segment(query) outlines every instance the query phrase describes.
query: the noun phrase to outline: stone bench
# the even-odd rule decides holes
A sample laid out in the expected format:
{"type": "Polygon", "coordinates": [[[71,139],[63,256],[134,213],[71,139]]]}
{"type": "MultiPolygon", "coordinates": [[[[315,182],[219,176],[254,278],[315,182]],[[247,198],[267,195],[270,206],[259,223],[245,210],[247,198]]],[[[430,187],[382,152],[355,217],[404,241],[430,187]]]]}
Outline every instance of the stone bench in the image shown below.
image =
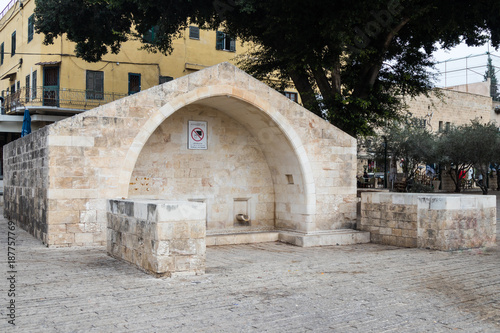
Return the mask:
{"type": "Polygon", "coordinates": [[[449,194],[395,193],[379,192],[363,192],[361,196],[361,218],[358,229],[371,232],[371,242],[375,243],[405,247],[427,248],[441,250],[456,250],[490,246],[494,246],[496,241],[496,196],[449,194]]]}
{"type": "Polygon", "coordinates": [[[185,274],[204,274],[205,270],[206,234],[206,210],[205,203],[195,202],[182,202],[158,200],[108,200],[107,215],[107,253],[116,258],[124,260],[136,265],[147,272],[157,277],[185,274]]]}

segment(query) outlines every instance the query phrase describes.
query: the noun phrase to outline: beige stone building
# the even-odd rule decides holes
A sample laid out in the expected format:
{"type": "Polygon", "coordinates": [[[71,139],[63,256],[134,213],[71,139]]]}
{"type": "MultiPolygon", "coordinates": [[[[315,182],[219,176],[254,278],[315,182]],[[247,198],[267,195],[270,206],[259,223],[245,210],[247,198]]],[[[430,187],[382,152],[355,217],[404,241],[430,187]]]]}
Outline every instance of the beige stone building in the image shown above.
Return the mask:
{"type": "MultiPolygon", "coordinates": [[[[411,117],[417,126],[425,127],[432,132],[438,133],[443,132],[453,126],[464,125],[475,119],[485,123],[490,121],[495,122],[500,126],[500,102],[493,102],[490,96],[490,81],[445,88],[437,88],[431,92],[429,96],[421,95],[414,98],[409,98],[405,100],[406,106],[405,112],[411,117]]],[[[368,153],[362,148],[358,154],[358,163],[357,172],[358,176],[363,174],[364,170],[371,172],[375,170],[383,173],[384,165],[377,165],[374,160],[372,155],[368,153]]]]}
{"type": "Polygon", "coordinates": [[[500,125],[500,117],[495,113],[492,100],[489,89],[489,82],[479,82],[479,83],[433,90],[429,97],[421,95],[415,98],[405,100],[409,115],[415,119],[419,125],[424,126],[434,132],[441,132],[453,125],[457,126],[467,124],[473,119],[477,119],[483,122],[495,121],[500,125]]]}

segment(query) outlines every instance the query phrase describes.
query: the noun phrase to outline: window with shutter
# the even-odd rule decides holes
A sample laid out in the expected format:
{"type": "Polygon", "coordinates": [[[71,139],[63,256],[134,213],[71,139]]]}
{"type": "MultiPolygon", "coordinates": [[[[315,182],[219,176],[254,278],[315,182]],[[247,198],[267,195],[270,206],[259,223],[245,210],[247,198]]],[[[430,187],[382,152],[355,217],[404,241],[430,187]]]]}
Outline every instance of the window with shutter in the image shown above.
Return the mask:
{"type": "Polygon", "coordinates": [[[190,26],[189,29],[189,38],[191,39],[195,39],[199,40],[200,39],[200,35],[199,28],[194,26],[190,26]]]}
{"type": "Polygon", "coordinates": [[[37,95],[37,72],[35,69],[32,74],[32,83],[31,100],[36,99],[37,95]]]}
{"type": "Polygon", "coordinates": [[[25,88],[25,101],[28,102],[29,102],[30,98],[30,79],[31,79],[29,74],[28,74],[25,79],[26,80],[25,83],[26,87],[25,88]]]}
{"type": "Polygon", "coordinates": [[[28,18],[28,43],[33,39],[34,29],[34,14],[28,18]]]}
{"type": "Polygon", "coordinates": [[[219,50],[223,50],[224,48],[224,35],[226,35],[222,32],[218,31],[216,33],[216,49],[219,50]]]}
{"type": "Polygon", "coordinates": [[[92,71],[86,70],[86,98],[89,99],[100,100],[104,99],[103,92],[104,92],[103,85],[103,79],[104,73],[101,71],[92,71]]]}
{"type": "Polygon", "coordinates": [[[235,45],[235,39],[231,38],[228,34],[218,31],[216,33],[216,49],[219,50],[231,51],[234,52],[236,48],[235,45]]]}
{"type": "Polygon", "coordinates": [[[16,32],[15,30],[12,34],[11,39],[11,56],[14,56],[16,52],[16,32]]]}
{"type": "Polygon", "coordinates": [[[147,43],[152,44],[156,41],[156,35],[158,31],[158,26],[154,26],[148,30],[143,36],[143,42],[147,43]]]}
{"type": "Polygon", "coordinates": [[[3,42],[0,46],[0,65],[3,65],[4,61],[4,44],[3,42]]]}

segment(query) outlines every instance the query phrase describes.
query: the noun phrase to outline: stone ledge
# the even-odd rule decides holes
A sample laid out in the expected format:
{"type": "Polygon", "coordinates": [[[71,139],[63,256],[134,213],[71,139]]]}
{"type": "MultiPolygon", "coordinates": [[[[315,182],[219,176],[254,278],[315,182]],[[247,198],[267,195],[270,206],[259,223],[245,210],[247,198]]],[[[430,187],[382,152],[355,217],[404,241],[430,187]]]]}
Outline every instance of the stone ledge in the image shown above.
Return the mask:
{"type": "Polygon", "coordinates": [[[448,251],[473,248],[494,246],[496,239],[496,196],[486,196],[459,194],[383,193],[365,193],[361,197],[361,217],[358,227],[362,230],[371,232],[371,242],[376,243],[396,246],[426,248],[448,251]]]}
{"type": "Polygon", "coordinates": [[[326,246],[339,245],[348,245],[366,243],[370,243],[370,233],[365,231],[360,231],[347,229],[314,233],[312,234],[306,234],[290,231],[274,231],[252,232],[246,232],[227,234],[219,234],[207,235],[206,242],[207,246],[233,245],[242,244],[249,244],[267,242],[274,242],[278,241],[302,247],[326,246]]]}
{"type": "Polygon", "coordinates": [[[206,240],[206,245],[209,246],[232,245],[241,244],[249,244],[267,242],[275,242],[279,240],[279,232],[275,231],[268,231],[264,232],[248,232],[228,234],[221,234],[207,235],[206,240]]]}
{"type": "Polygon", "coordinates": [[[303,234],[291,232],[280,232],[279,237],[279,241],[303,247],[325,246],[340,245],[349,245],[365,243],[370,243],[370,233],[365,231],[360,231],[348,229],[342,229],[329,232],[325,232],[312,234],[303,234]]]}

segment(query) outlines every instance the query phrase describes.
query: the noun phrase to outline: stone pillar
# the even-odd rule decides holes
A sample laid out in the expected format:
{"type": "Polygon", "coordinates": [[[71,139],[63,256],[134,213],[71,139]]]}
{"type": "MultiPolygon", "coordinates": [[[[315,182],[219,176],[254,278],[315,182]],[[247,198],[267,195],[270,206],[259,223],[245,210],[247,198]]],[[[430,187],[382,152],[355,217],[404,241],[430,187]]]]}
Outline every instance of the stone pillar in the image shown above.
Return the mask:
{"type": "Polygon", "coordinates": [[[195,202],[172,202],[160,200],[109,200],[107,212],[108,223],[107,244],[107,252],[113,257],[127,261],[136,265],[148,273],[157,277],[187,274],[192,275],[204,274],[205,270],[206,234],[206,210],[205,203],[195,202]]]}

